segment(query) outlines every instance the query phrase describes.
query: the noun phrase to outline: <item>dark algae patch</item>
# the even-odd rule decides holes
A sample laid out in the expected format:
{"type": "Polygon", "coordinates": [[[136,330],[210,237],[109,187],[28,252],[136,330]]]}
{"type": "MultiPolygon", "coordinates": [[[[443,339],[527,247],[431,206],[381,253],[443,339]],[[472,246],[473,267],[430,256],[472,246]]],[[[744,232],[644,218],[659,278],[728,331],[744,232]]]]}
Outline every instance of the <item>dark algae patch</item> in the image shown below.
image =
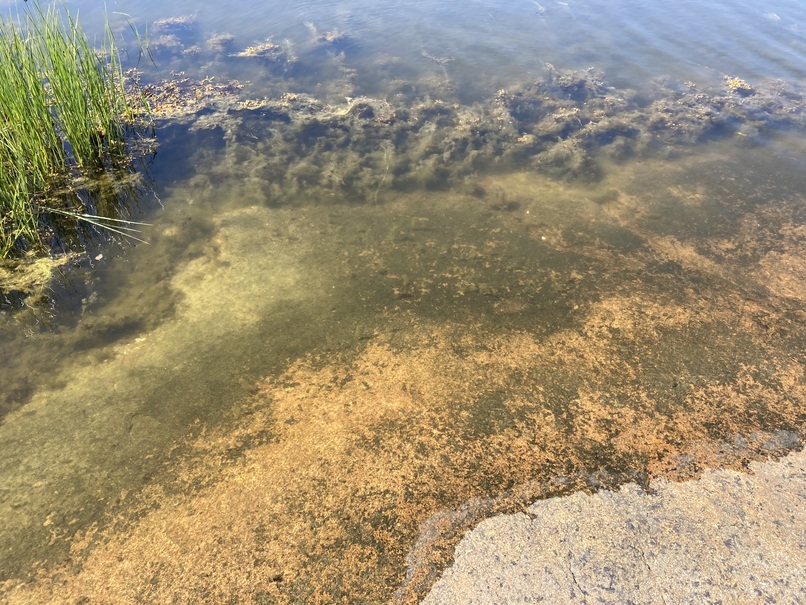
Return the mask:
{"type": "Polygon", "coordinates": [[[524,169],[553,177],[595,182],[603,177],[602,161],[622,162],[635,157],[673,157],[692,150],[695,145],[731,138],[746,146],[761,145],[777,132],[805,127],[804,91],[798,84],[780,81],[761,82],[749,95],[741,95],[728,84],[708,90],[659,80],[644,92],[614,87],[600,72],[560,70],[547,66],[545,78],[501,90],[485,101],[463,105],[443,86],[433,97],[400,93],[384,99],[360,96],[322,100],[303,93],[287,92],[279,98],[251,98],[240,82],[194,81],[186,77],[153,86],[146,91],[157,111],[207,143],[196,160],[211,153],[211,146],[228,158],[218,168],[228,174],[240,173],[265,182],[270,200],[284,204],[302,194],[309,196],[331,195],[359,202],[376,202],[388,192],[463,186],[473,191],[473,178],[480,173],[524,169]]]}
{"type": "MultiPolygon", "coordinates": [[[[48,391],[19,389],[27,404],[10,406],[0,433],[15,443],[43,445],[29,458],[16,453],[3,463],[3,597],[10,603],[415,603],[430,588],[462,533],[493,513],[521,510],[536,499],[664,477],[684,481],[716,465],[741,470],[752,460],[780,456],[800,446],[804,424],[804,182],[798,161],[775,140],[804,126],[802,94],[793,84],[726,80],[709,90],[663,82],[644,92],[618,89],[596,71],[561,71],[548,66],[544,78],[510,87],[474,104],[462,104],[446,86],[442,95],[413,94],[405,85],[386,99],[288,92],[256,100],[240,83],[179,77],[147,89],[162,134],[163,149],[186,180],[163,192],[166,223],[153,231],[151,256],[131,255],[168,300],[159,322],[138,321],[113,293],[77,321],[86,336],[73,342],[81,362],[48,391]],[[58,397],[66,418],[48,416],[49,401],[58,397]],[[91,494],[81,482],[90,475],[98,480],[91,494]],[[92,347],[93,329],[108,341],[92,347]],[[56,436],[42,441],[43,426],[56,436]]],[[[267,42],[236,59],[290,63],[284,47],[267,42]]],[[[145,305],[155,305],[153,291],[134,274],[145,305]]],[[[338,34],[315,33],[323,45],[348,44],[338,34]]],[[[165,24],[168,37],[193,24],[165,24]]],[[[348,73],[333,88],[350,89],[348,73]]]]}

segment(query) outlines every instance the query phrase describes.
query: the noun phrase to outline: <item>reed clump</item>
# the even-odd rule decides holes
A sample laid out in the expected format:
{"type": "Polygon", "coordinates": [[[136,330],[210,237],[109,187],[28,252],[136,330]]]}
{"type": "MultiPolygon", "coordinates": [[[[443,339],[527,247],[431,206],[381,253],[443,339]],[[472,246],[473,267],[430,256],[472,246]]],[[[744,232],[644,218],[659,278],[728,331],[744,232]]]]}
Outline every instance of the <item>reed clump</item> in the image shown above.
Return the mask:
{"type": "Polygon", "coordinates": [[[134,148],[131,142],[148,122],[149,108],[143,96],[126,83],[119,50],[108,22],[100,50],[91,45],[75,18],[63,7],[52,6],[46,9],[32,2],[23,13],[0,21],[0,257],[43,246],[43,230],[52,215],[86,215],[88,210],[72,186],[75,178],[116,168],[130,160],[134,148]]]}

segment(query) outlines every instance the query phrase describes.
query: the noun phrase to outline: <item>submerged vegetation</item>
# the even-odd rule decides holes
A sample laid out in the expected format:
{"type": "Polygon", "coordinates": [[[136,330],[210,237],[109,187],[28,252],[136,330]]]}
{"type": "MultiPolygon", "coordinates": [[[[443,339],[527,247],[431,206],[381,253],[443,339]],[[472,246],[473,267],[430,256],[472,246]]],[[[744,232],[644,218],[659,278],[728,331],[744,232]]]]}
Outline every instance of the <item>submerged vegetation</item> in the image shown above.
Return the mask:
{"type": "MultiPolygon", "coordinates": [[[[126,87],[120,52],[108,24],[101,49],[96,49],[67,10],[51,7],[46,10],[35,4],[15,19],[10,15],[0,22],[0,258],[16,252],[44,247],[47,242],[47,231],[58,216],[106,225],[108,220],[94,215],[75,183],[78,176],[85,179],[97,173],[121,168],[130,163],[134,147],[130,144],[149,111],[145,98],[126,87]]],[[[112,221],[113,231],[119,223],[112,221]]]]}
{"type": "MultiPolygon", "coordinates": [[[[597,70],[562,70],[546,64],[544,76],[514,84],[472,104],[462,102],[444,81],[433,89],[433,96],[408,92],[422,87],[418,81],[400,85],[399,93],[385,98],[364,96],[352,88],[352,73],[347,73],[337,87],[348,92],[346,99],[322,99],[311,94],[288,92],[269,98],[248,98],[241,83],[182,77],[148,87],[146,92],[156,115],[167,117],[182,133],[182,145],[195,138],[198,157],[221,153],[214,167],[196,178],[213,181],[235,174],[260,181],[274,204],[292,203],[299,198],[339,199],[375,203],[388,193],[452,188],[481,195],[477,182],[480,174],[525,170],[553,178],[594,184],[603,178],[607,164],[627,162],[632,158],[673,158],[713,141],[733,138],[742,146],[763,145],[781,131],[806,129],[806,91],[800,83],[771,80],[748,83],[732,77],[711,88],[670,81],[655,81],[644,91],[618,88],[597,70]]],[[[185,158],[189,166],[202,161],[192,154],[185,158]]]]}
{"type": "MultiPolygon", "coordinates": [[[[524,512],[534,500],[579,490],[618,489],[624,482],[696,478],[706,467],[740,467],[802,447],[806,275],[803,156],[792,159],[806,129],[806,84],[718,76],[710,85],[657,80],[633,91],[597,70],[537,69],[483,81],[478,95],[465,95],[453,71],[464,61],[415,48],[422,71],[386,55],[370,66],[365,40],[314,28],[307,47],[256,42],[217,32],[205,45],[189,19],[170,19],[151,29],[164,38],[158,56],[193,57],[198,71],[145,73],[143,93],[152,109],[161,147],[152,174],[165,203],[148,245],[121,256],[115,246],[67,256],[36,302],[17,293],[39,287],[51,266],[39,258],[41,281],[15,279],[13,296],[0,293],[0,444],[0,577],[1,602],[418,603],[451,559],[460,536],[490,514],[524,512]],[[799,140],[771,141],[791,129],[799,140]]],[[[84,166],[69,143],[61,143],[67,170],[46,193],[63,201],[90,192],[88,213],[112,216],[126,182],[115,164],[140,177],[101,140],[101,171],[84,166]]],[[[36,196],[40,224],[74,210],[36,196]]]]}

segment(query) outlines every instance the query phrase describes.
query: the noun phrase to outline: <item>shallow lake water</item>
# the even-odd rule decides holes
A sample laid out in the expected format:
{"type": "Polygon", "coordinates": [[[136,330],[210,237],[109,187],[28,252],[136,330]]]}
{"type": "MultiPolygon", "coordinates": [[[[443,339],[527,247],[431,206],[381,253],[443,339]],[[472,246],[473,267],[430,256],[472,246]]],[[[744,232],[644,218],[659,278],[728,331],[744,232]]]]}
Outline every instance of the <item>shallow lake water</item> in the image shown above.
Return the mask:
{"type": "MultiPolygon", "coordinates": [[[[776,457],[801,446],[804,426],[804,293],[806,289],[806,21],[797,2],[547,2],[316,2],[248,4],[119,2],[107,9],[121,37],[148,30],[155,63],[139,62],[155,110],[157,151],[148,161],[129,213],[147,225],[143,244],[101,238],[66,264],[45,295],[23,307],[20,296],[4,295],[0,326],[0,589],[8,602],[191,603],[418,602],[450,560],[455,541],[484,517],[574,490],[595,490],[662,476],[684,481],[710,466],[741,468],[753,459],[776,457]]],[[[91,32],[103,18],[93,3],[71,2],[91,32]]]]}

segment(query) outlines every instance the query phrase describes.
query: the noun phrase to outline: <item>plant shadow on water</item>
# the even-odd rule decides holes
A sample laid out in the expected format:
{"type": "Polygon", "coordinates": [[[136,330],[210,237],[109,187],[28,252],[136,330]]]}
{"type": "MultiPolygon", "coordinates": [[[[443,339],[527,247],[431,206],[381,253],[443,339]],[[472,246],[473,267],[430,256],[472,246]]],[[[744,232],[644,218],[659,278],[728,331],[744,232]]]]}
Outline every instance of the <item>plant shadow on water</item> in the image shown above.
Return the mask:
{"type": "Polygon", "coordinates": [[[72,358],[44,383],[18,387],[27,404],[10,412],[1,427],[0,510],[3,591],[9,602],[224,602],[416,602],[448,562],[456,539],[483,517],[573,490],[607,488],[652,477],[691,478],[710,465],[740,468],[752,459],[781,455],[800,445],[803,426],[803,176],[766,135],[776,127],[802,128],[801,97],[766,95],[741,104],[728,88],[709,94],[671,86],[652,99],[611,87],[599,73],[548,70],[545,79],[513,87],[473,106],[427,99],[390,101],[361,97],[333,105],[303,94],[245,100],[234,87],[191,81],[152,89],[153,99],[185,108],[171,123],[183,148],[182,178],[160,192],[165,208],[148,241],[113,260],[120,284],[83,305],[74,330],[36,336],[43,348],[67,346],[72,358]],[[736,129],[757,133],[752,146],[736,146],[736,129]]]}

